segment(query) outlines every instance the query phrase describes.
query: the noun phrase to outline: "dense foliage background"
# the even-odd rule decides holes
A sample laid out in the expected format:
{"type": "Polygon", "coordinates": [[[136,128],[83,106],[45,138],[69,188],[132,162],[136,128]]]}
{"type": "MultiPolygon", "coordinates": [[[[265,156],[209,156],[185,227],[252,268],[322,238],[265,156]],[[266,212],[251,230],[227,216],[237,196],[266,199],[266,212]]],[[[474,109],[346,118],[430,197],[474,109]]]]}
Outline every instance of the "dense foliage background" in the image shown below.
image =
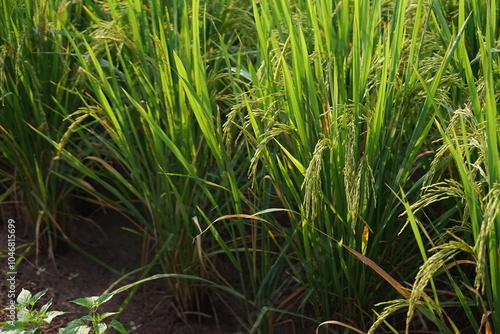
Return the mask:
{"type": "Polygon", "coordinates": [[[387,0],[359,1],[295,0],[144,1],[136,0],[63,0],[0,1],[0,165],[1,201],[15,201],[34,231],[36,248],[54,252],[60,243],[77,244],[78,238],[69,232],[76,221],[75,203],[85,201],[119,211],[136,223],[136,232],[144,237],[145,278],[156,265],[165,273],[179,309],[186,311],[208,308],[207,296],[220,298],[231,310],[236,303],[246,311],[236,315],[245,331],[268,333],[283,317],[312,319],[323,324],[318,331],[343,333],[349,325],[363,331],[398,332],[394,320],[404,318],[409,332],[416,311],[443,333],[472,332],[492,333],[500,329],[500,232],[499,81],[500,75],[499,4],[493,0],[387,0]],[[228,280],[227,272],[237,272],[238,280],[228,280]]]}

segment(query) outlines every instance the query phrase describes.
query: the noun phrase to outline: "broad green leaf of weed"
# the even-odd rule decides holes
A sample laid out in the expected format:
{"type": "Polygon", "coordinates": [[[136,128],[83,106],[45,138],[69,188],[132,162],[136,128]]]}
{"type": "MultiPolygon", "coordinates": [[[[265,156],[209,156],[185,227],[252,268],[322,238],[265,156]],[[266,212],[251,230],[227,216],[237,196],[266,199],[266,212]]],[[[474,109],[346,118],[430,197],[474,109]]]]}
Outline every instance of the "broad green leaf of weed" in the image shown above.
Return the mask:
{"type": "Polygon", "coordinates": [[[118,332],[122,334],[126,334],[127,332],[121,323],[116,320],[112,320],[109,324],[109,327],[111,327],[118,331],[118,332]]]}
{"type": "Polygon", "coordinates": [[[87,308],[91,309],[95,307],[97,303],[96,303],[99,297],[95,296],[93,297],[89,297],[81,298],[71,301],[73,303],[87,308]]]}
{"type": "Polygon", "coordinates": [[[69,325],[59,334],[86,334],[90,333],[91,329],[90,327],[86,325],[84,321],[80,319],[76,319],[67,324],[69,325]]]}
{"type": "Polygon", "coordinates": [[[21,305],[29,305],[31,301],[32,297],[32,296],[31,292],[25,289],[22,289],[22,290],[18,296],[17,299],[17,303],[21,305]]]}
{"type": "Polygon", "coordinates": [[[68,312],[58,311],[50,311],[45,314],[44,322],[45,321],[47,323],[51,323],[51,321],[56,317],[65,314],[69,313],[68,312]]]}

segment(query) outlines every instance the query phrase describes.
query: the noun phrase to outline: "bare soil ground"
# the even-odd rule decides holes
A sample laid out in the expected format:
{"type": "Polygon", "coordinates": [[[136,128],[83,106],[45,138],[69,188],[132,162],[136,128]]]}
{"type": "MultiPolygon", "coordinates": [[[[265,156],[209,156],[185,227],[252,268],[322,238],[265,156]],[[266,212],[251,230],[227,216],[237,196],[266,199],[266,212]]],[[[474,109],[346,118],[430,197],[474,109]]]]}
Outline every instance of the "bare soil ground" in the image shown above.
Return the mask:
{"type": "MultiPolygon", "coordinates": [[[[56,318],[47,326],[43,333],[50,334],[58,333],[58,329],[66,326],[69,321],[89,313],[86,309],[70,302],[78,298],[100,295],[121,277],[82,253],[70,247],[64,247],[56,252],[55,259],[49,259],[45,250],[40,251],[37,259],[34,249],[23,254],[33,239],[19,217],[16,221],[17,227],[16,234],[17,258],[25,256],[17,269],[16,282],[16,295],[24,288],[34,293],[47,289],[47,293],[39,303],[39,308],[52,297],[53,303],[50,310],[70,312],[56,318]]],[[[215,334],[245,332],[244,328],[229,313],[222,303],[214,302],[212,312],[208,314],[181,314],[176,308],[164,281],[158,280],[141,284],[137,292],[118,319],[130,333],[149,334],[215,334]]],[[[121,228],[133,226],[117,213],[100,211],[93,214],[92,219],[95,223],[84,220],[79,221],[73,234],[77,236],[80,246],[89,254],[117,270],[124,275],[141,266],[141,249],[142,243],[139,237],[121,228]]],[[[3,282],[0,289],[0,309],[5,308],[8,302],[5,278],[7,274],[7,255],[1,254],[0,276],[3,282]]],[[[275,329],[274,333],[314,333],[314,327],[309,324],[306,329],[290,321],[275,329]]],[[[118,311],[127,296],[127,291],[115,296],[100,309],[101,313],[118,311]]],[[[0,229],[0,249],[5,249],[7,244],[6,235],[6,216],[15,217],[13,213],[7,214],[3,205],[0,229]]],[[[134,274],[119,283],[116,287],[139,280],[139,274],[134,274]]],[[[6,312],[0,312],[0,321],[6,321],[6,312]]]]}
{"type": "MultiPolygon", "coordinates": [[[[69,302],[78,298],[100,295],[121,277],[70,246],[56,252],[55,260],[49,259],[44,251],[40,252],[37,260],[34,250],[29,251],[17,269],[16,282],[17,295],[23,288],[33,293],[48,289],[47,293],[40,302],[40,306],[52,297],[53,303],[51,310],[70,312],[54,319],[43,332],[47,334],[57,333],[59,328],[65,326],[69,321],[87,314],[87,309],[69,302]]],[[[122,313],[118,319],[130,333],[158,334],[171,333],[187,334],[204,333],[230,333],[234,323],[218,323],[213,314],[200,317],[182,315],[177,311],[167,290],[165,282],[158,280],[142,284],[137,293],[122,313]]],[[[94,218],[96,224],[81,220],[74,234],[78,235],[79,242],[84,250],[104,263],[125,274],[140,267],[141,241],[139,237],[122,229],[122,225],[130,228],[129,223],[116,213],[101,214],[94,218]]],[[[127,296],[127,291],[115,296],[107,303],[102,306],[101,312],[117,311],[127,296]]],[[[21,256],[30,240],[22,227],[17,229],[17,257],[21,256]]],[[[5,308],[7,301],[7,286],[2,283],[0,308],[5,308]]],[[[3,281],[7,273],[7,260],[5,256],[0,267],[0,274],[3,281]]],[[[126,283],[130,283],[140,278],[138,273],[129,277],[117,287],[126,283]]],[[[0,240],[1,246],[6,245],[6,231],[3,225],[0,240]]],[[[6,314],[2,314],[3,321],[6,314]]]]}

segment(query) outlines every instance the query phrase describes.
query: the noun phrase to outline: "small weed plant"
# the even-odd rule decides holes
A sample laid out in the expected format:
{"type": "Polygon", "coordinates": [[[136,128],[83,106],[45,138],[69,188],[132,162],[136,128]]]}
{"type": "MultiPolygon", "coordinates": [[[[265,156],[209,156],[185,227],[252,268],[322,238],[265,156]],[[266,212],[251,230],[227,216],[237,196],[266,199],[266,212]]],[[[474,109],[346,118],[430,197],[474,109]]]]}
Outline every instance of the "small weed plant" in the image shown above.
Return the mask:
{"type": "Polygon", "coordinates": [[[17,318],[14,320],[7,323],[2,323],[4,326],[0,329],[0,333],[4,334],[32,334],[41,333],[44,323],[50,324],[54,318],[65,313],[60,311],[47,311],[52,304],[52,298],[38,310],[35,309],[35,304],[46,294],[47,290],[41,291],[33,296],[28,290],[23,289],[17,299],[17,304],[15,304],[11,307],[4,309],[10,311],[14,310],[17,311],[17,318]]]}
{"type": "MultiPolygon", "coordinates": [[[[48,311],[52,303],[52,298],[38,310],[35,308],[35,304],[46,294],[47,290],[42,291],[34,295],[29,291],[23,288],[17,299],[17,303],[13,306],[17,312],[17,316],[16,320],[6,323],[0,323],[4,325],[0,330],[0,334],[35,334],[42,333],[43,325],[51,323],[54,318],[68,312],[56,311],[48,311]]],[[[77,299],[72,302],[78,305],[86,307],[90,312],[90,314],[74,320],[68,323],[68,326],[59,330],[59,334],[102,334],[107,333],[109,329],[114,328],[120,333],[126,334],[127,332],[121,323],[114,319],[107,323],[104,322],[105,319],[118,314],[118,312],[112,312],[98,313],[98,308],[113,297],[113,292],[99,296],[89,297],[77,299]]]]}

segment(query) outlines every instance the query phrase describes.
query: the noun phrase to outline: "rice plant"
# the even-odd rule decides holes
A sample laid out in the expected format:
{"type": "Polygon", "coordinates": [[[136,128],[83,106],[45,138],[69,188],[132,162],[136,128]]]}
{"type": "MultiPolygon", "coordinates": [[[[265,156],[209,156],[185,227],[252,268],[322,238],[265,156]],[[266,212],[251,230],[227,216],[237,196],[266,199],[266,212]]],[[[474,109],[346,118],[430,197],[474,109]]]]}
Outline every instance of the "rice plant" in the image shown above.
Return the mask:
{"type": "Polygon", "coordinates": [[[422,2],[388,2],[352,3],[308,2],[260,1],[254,4],[254,13],[259,39],[259,57],[255,64],[246,64],[252,79],[251,95],[241,94],[241,106],[235,107],[232,122],[237,118],[246,120],[241,126],[255,150],[252,160],[251,175],[257,185],[268,177],[277,190],[275,194],[280,206],[293,211],[287,218],[293,255],[289,259],[290,268],[304,289],[303,301],[296,304],[303,308],[310,299],[317,319],[333,318],[367,328],[371,316],[366,312],[378,298],[385,281],[340,245],[346,245],[391,270],[392,274],[402,278],[409,277],[412,259],[405,256],[417,246],[410,234],[396,235],[403,225],[397,217],[402,207],[393,191],[403,187],[413,192],[418,188],[417,180],[411,177],[429,135],[435,112],[431,107],[435,101],[449,101],[449,89],[462,89],[462,83],[447,72],[447,67],[454,55],[454,48],[440,40],[428,22],[433,14],[432,7],[422,2]],[[432,79],[433,100],[426,99],[427,91],[421,81],[427,82],[432,79]],[[434,58],[439,51],[443,57],[434,58]]]}
{"type": "MultiPolygon", "coordinates": [[[[77,78],[86,89],[79,95],[84,106],[68,117],[75,123],[86,123],[69,130],[86,131],[88,137],[95,139],[86,143],[85,156],[78,154],[46,136],[58,150],[58,158],[82,173],[83,177],[56,173],[65,181],[88,192],[88,199],[120,211],[138,224],[137,232],[145,237],[145,257],[153,248],[157,255],[149,259],[149,269],[158,261],[165,273],[188,274],[207,277],[206,251],[211,249],[211,240],[203,241],[197,235],[206,227],[206,223],[228,212],[241,212],[245,199],[242,193],[245,181],[237,183],[237,178],[243,169],[226,153],[221,137],[220,120],[223,116],[208,88],[205,53],[199,35],[204,35],[208,25],[197,1],[190,4],[180,1],[167,8],[157,2],[146,5],[136,1],[112,1],[100,6],[87,8],[87,15],[92,18],[90,29],[81,31],[75,26],[67,26],[64,31],[69,40],[69,53],[79,64],[77,78]]],[[[173,276],[168,283],[181,310],[205,309],[206,305],[205,287],[194,288],[189,282],[173,276]]]]}
{"type": "MultiPolygon", "coordinates": [[[[437,112],[435,123],[441,135],[440,144],[423,184],[422,193],[412,206],[406,205],[406,211],[412,224],[420,226],[414,230],[416,238],[420,238],[420,233],[427,233],[435,227],[435,222],[430,221],[428,226],[415,218],[415,213],[424,211],[433,205],[442,205],[447,202],[446,209],[437,220],[448,223],[448,230],[433,242],[435,247],[429,250],[431,256],[427,258],[425,249],[423,255],[424,262],[417,275],[407,305],[408,309],[406,331],[409,332],[409,325],[416,309],[420,310],[443,332],[457,332],[457,326],[446,312],[450,306],[460,307],[469,327],[475,332],[493,333],[499,325],[497,313],[498,307],[498,241],[496,235],[499,220],[498,181],[499,146],[498,141],[498,95],[496,89],[498,78],[496,48],[498,38],[497,33],[492,27],[498,23],[497,13],[498,9],[494,2],[487,2],[487,15],[483,16],[478,2],[457,1],[458,17],[451,25],[458,24],[463,31],[472,25],[478,33],[466,36],[477,48],[470,58],[471,50],[467,50],[464,38],[457,42],[457,69],[468,84],[468,94],[464,94],[457,108],[445,103],[433,103],[433,107],[437,112]],[[433,281],[438,278],[448,281],[455,293],[454,301],[446,301],[436,289],[433,281]],[[430,282],[432,286],[432,299],[424,292],[430,282]],[[473,70],[476,62],[480,64],[479,70],[473,70]],[[473,20],[466,19],[467,12],[473,20]]],[[[387,307],[385,316],[391,311],[387,307]]]]}
{"type": "MultiPolygon", "coordinates": [[[[65,118],[80,105],[79,98],[74,92],[77,88],[72,77],[74,61],[63,52],[68,40],[57,30],[69,20],[68,16],[56,16],[57,10],[63,8],[70,14],[76,14],[75,24],[82,24],[79,20],[78,9],[68,3],[62,4],[58,9],[53,2],[46,1],[35,4],[29,1],[15,2],[5,0],[0,3],[0,9],[2,17],[0,31],[1,36],[0,63],[0,136],[2,144],[0,148],[1,156],[0,171],[13,190],[10,201],[18,204],[23,214],[23,220],[34,229],[37,252],[42,243],[51,255],[55,247],[57,236],[67,233],[66,223],[70,220],[70,203],[73,186],[55,179],[53,175],[55,171],[68,174],[75,174],[56,160],[55,150],[48,142],[41,140],[37,131],[48,137],[66,144],[70,139],[64,136],[65,130],[69,124],[65,118]]],[[[78,139],[74,139],[68,146],[77,145],[78,139]]]]}

